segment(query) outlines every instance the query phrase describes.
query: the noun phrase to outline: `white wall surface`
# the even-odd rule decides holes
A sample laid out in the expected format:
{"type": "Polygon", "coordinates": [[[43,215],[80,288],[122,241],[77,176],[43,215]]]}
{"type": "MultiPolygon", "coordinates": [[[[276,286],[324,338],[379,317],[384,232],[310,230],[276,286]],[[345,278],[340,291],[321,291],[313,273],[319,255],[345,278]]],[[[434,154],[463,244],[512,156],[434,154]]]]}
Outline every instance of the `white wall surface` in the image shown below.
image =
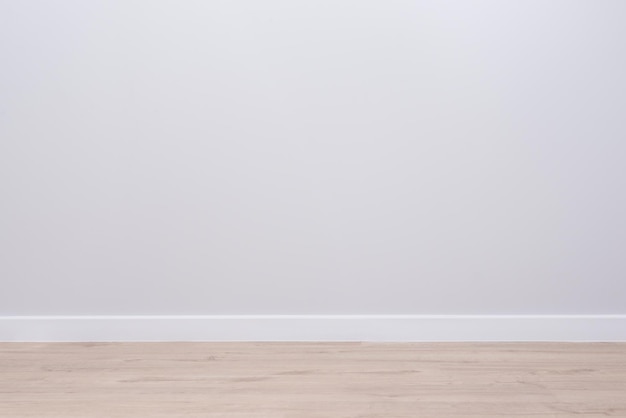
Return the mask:
{"type": "Polygon", "coordinates": [[[375,0],[105,0],[0,0],[0,315],[289,314],[626,314],[626,2],[621,0],[375,0]]]}

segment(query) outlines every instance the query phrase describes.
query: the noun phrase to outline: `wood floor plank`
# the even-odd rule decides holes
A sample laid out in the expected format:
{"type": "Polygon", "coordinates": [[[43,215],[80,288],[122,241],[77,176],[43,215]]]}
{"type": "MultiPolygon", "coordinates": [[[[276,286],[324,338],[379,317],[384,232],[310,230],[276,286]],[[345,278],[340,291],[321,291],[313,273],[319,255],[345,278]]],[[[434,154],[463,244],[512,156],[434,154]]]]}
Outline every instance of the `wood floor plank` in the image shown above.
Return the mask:
{"type": "Polygon", "coordinates": [[[305,418],[452,417],[626,417],[626,344],[618,343],[0,343],[0,417],[92,418],[161,417],[305,418]]]}

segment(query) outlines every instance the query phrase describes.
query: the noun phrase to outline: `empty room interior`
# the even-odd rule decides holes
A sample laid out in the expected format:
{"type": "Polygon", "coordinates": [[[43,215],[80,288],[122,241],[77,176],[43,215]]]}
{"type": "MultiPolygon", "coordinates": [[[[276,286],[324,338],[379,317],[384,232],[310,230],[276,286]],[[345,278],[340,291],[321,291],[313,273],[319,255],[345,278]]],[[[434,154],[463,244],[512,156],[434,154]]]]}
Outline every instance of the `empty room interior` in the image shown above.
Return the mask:
{"type": "Polygon", "coordinates": [[[253,418],[626,417],[626,0],[0,0],[0,418],[253,418]]]}

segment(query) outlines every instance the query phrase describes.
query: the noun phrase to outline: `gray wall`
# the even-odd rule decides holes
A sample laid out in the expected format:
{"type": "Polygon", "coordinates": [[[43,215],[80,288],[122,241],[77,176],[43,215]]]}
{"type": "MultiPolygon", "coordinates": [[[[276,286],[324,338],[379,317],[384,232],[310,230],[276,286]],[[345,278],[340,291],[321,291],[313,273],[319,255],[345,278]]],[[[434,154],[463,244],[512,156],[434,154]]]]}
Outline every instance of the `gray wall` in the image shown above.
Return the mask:
{"type": "Polygon", "coordinates": [[[0,0],[0,315],[93,314],[359,314],[626,313],[626,2],[620,0],[416,1],[308,0],[159,1],[0,0]]]}

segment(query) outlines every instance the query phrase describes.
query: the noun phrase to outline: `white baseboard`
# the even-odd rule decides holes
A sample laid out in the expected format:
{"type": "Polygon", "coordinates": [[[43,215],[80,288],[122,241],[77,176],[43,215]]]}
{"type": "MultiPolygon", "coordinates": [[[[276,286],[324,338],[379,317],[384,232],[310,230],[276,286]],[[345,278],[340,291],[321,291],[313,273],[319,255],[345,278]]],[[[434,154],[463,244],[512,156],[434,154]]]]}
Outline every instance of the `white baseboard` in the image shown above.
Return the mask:
{"type": "Polygon", "coordinates": [[[0,316],[0,341],[47,342],[82,341],[371,341],[375,342],[468,341],[626,341],[626,315],[211,315],[207,316],[0,316]]]}

